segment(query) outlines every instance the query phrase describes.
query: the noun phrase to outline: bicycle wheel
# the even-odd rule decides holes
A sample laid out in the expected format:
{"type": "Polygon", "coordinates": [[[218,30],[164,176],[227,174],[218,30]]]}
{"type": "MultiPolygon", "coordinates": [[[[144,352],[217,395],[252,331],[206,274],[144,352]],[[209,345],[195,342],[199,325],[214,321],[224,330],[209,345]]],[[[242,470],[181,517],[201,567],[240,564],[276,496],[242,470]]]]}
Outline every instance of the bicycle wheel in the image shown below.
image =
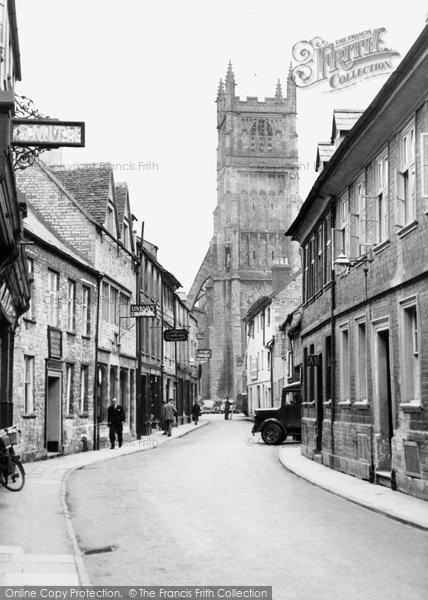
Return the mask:
{"type": "Polygon", "coordinates": [[[2,481],[1,482],[4,486],[7,489],[14,492],[20,491],[23,487],[25,482],[25,472],[20,460],[14,455],[10,456],[11,463],[11,467],[6,477],[4,470],[1,477],[2,481]]]}

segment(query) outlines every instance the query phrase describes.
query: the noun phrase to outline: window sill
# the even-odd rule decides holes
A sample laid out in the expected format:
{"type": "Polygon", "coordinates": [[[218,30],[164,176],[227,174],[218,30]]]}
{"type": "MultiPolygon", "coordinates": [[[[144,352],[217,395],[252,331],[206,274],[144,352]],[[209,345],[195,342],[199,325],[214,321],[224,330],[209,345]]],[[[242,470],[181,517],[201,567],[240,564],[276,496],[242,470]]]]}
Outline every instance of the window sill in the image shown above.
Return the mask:
{"type": "Polygon", "coordinates": [[[86,413],[81,413],[83,414],[79,414],[79,418],[88,418],[88,414],[86,413]]]}
{"type": "Polygon", "coordinates": [[[412,413],[421,413],[423,412],[423,408],[420,404],[412,403],[402,403],[400,404],[400,408],[403,412],[412,413]]]}
{"type": "Polygon", "coordinates": [[[418,222],[415,218],[415,220],[400,228],[397,232],[397,236],[401,238],[404,237],[411,232],[416,229],[418,225],[418,222]]]}
{"type": "Polygon", "coordinates": [[[23,318],[24,322],[30,323],[32,324],[36,324],[36,320],[32,318],[26,317],[24,316],[23,318]]]}
{"type": "Polygon", "coordinates": [[[354,402],[353,406],[360,410],[367,410],[370,408],[370,404],[365,400],[361,401],[358,401],[354,402]]]}
{"type": "Polygon", "coordinates": [[[341,408],[348,409],[350,409],[352,405],[350,400],[346,400],[338,402],[338,406],[341,408]]]}
{"type": "Polygon", "coordinates": [[[315,406],[315,402],[313,401],[309,402],[302,402],[302,406],[311,407],[315,406]]]}
{"type": "Polygon", "coordinates": [[[21,418],[26,419],[34,419],[38,416],[35,414],[25,414],[21,416],[23,417],[21,418]]]}
{"type": "Polygon", "coordinates": [[[91,338],[91,336],[85,335],[80,336],[82,337],[82,339],[86,340],[90,340],[91,338]]]}
{"type": "Polygon", "coordinates": [[[388,247],[389,247],[390,243],[390,239],[388,238],[383,241],[375,245],[372,249],[373,253],[377,254],[380,253],[388,247]]]}
{"type": "Polygon", "coordinates": [[[323,406],[328,408],[331,407],[332,403],[331,399],[328,400],[324,401],[323,402],[323,406]]]}
{"type": "Polygon", "coordinates": [[[64,419],[69,420],[75,419],[73,418],[75,417],[71,414],[68,414],[64,416],[64,419]]]}
{"type": "Polygon", "coordinates": [[[76,337],[76,333],[72,331],[66,331],[67,336],[69,336],[76,337]]]}

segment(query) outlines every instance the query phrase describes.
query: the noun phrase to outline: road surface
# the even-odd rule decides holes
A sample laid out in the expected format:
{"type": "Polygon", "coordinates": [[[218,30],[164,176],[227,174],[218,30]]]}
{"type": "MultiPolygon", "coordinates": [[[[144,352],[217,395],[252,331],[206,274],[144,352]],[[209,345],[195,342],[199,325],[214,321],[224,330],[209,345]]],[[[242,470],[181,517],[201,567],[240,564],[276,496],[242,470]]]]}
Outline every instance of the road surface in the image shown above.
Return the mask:
{"type": "Polygon", "coordinates": [[[426,600],[428,596],[428,534],[364,509],[314,486],[288,472],[278,461],[278,448],[252,442],[250,421],[235,419],[227,422],[219,416],[203,416],[210,424],[179,439],[173,439],[158,448],[109,461],[74,472],[68,480],[68,501],[80,547],[85,552],[95,552],[84,557],[94,585],[272,585],[274,600],[426,600]]]}

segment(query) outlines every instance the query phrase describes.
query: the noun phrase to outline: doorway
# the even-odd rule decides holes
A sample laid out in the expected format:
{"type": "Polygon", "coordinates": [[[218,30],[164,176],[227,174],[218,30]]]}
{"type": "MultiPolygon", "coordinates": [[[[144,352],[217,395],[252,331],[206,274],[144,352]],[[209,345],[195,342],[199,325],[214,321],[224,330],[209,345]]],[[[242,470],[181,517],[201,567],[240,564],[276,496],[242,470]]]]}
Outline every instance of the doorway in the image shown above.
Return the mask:
{"type": "Polygon", "coordinates": [[[393,435],[393,413],[391,391],[390,368],[389,329],[377,330],[376,341],[375,363],[376,383],[377,411],[376,409],[378,423],[376,429],[378,440],[377,470],[391,470],[391,443],[393,435]]]}
{"type": "Polygon", "coordinates": [[[46,447],[48,452],[60,452],[62,443],[62,404],[61,400],[62,396],[62,374],[49,371],[47,375],[46,397],[46,447]]]}
{"type": "Polygon", "coordinates": [[[322,449],[322,444],[323,422],[324,417],[323,410],[323,374],[322,353],[318,354],[318,358],[316,366],[311,368],[315,370],[316,378],[316,421],[317,425],[316,438],[316,454],[321,453],[322,449]]]}

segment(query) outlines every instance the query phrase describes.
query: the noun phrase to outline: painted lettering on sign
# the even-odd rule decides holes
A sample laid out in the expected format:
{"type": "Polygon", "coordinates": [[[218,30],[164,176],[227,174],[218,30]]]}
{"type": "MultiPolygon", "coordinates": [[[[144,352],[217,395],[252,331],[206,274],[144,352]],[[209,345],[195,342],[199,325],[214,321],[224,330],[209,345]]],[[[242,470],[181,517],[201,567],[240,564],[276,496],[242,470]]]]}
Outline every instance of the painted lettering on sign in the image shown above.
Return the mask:
{"type": "Polygon", "coordinates": [[[53,147],[64,146],[84,146],[84,123],[72,122],[64,122],[51,120],[13,119],[12,124],[12,145],[53,147]]]}

